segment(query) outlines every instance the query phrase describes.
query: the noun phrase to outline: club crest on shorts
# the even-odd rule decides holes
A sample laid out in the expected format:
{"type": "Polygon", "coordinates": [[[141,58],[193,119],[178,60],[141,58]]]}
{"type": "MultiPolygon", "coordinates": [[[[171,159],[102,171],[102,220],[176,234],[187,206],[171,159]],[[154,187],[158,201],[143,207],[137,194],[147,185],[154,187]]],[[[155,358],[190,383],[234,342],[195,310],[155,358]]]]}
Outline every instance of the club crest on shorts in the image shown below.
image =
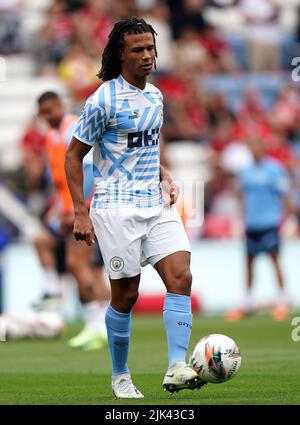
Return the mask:
{"type": "Polygon", "coordinates": [[[110,261],[110,265],[111,269],[115,271],[119,271],[123,269],[124,265],[124,262],[122,258],[115,256],[110,261]]]}

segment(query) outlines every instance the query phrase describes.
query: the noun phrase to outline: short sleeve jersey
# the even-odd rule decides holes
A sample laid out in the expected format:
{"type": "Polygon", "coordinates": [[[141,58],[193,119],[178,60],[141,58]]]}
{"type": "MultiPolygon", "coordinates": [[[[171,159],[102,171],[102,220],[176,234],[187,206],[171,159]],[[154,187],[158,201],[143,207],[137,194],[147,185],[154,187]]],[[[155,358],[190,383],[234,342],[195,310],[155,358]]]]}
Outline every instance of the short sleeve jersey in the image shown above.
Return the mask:
{"type": "Polygon", "coordinates": [[[100,208],[111,206],[129,205],[139,207],[146,207],[155,206],[161,204],[159,134],[163,119],[163,100],[161,91],[148,82],[143,90],[131,85],[120,75],[119,77],[105,82],[89,97],[73,134],[79,141],[94,146],[93,161],[93,171],[96,188],[91,208],[100,208]]]}
{"type": "Polygon", "coordinates": [[[255,162],[248,168],[241,173],[241,186],[244,197],[244,205],[245,225],[250,230],[261,230],[279,226],[284,214],[283,195],[289,191],[290,183],[287,172],[279,162],[271,158],[265,157],[258,163],[255,162]]]}

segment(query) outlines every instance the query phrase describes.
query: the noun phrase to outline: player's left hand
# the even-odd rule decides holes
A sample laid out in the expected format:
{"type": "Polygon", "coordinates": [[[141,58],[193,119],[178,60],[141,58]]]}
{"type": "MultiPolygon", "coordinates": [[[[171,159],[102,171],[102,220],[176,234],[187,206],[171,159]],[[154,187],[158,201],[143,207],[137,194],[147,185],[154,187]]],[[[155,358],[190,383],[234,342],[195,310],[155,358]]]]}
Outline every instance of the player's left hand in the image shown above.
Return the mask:
{"type": "Polygon", "coordinates": [[[173,182],[169,183],[168,181],[163,181],[161,182],[163,194],[163,198],[166,205],[170,205],[170,206],[176,203],[177,200],[180,192],[179,187],[173,182]]]}

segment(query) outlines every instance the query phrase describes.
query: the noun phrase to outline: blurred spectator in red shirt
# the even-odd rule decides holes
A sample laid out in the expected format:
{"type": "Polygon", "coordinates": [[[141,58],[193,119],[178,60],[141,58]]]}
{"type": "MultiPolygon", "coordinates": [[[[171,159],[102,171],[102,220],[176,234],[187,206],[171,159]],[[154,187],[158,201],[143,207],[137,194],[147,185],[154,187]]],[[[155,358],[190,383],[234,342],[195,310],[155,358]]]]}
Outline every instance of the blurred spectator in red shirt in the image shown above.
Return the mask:
{"type": "Polygon", "coordinates": [[[287,138],[285,132],[279,130],[274,133],[272,138],[267,144],[268,148],[267,149],[267,154],[275,158],[279,161],[291,172],[293,172],[297,166],[297,157],[291,146],[289,146],[287,138]]]}
{"type": "Polygon", "coordinates": [[[269,121],[269,115],[267,109],[263,106],[259,92],[255,88],[250,88],[245,91],[244,95],[244,99],[242,105],[238,108],[236,113],[237,119],[238,128],[237,133],[237,138],[240,140],[245,140],[249,136],[256,134],[264,140],[268,141],[272,138],[274,131],[269,121]]]}
{"type": "Polygon", "coordinates": [[[43,161],[46,157],[46,141],[47,129],[38,117],[34,116],[31,120],[22,137],[20,144],[22,152],[31,151],[39,160],[43,161]]]}
{"type": "Polygon", "coordinates": [[[22,155],[21,159],[22,161],[20,167],[16,170],[12,172],[8,179],[7,185],[24,200],[26,201],[30,209],[35,215],[39,216],[45,207],[46,203],[46,199],[49,195],[50,189],[50,180],[47,174],[47,166],[46,143],[47,129],[37,116],[34,116],[26,129],[20,142],[20,146],[22,155]]]}
{"type": "Polygon", "coordinates": [[[158,86],[163,91],[165,98],[165,116],[164,133],[166,140],[183,140],[202,141],[206,138],[208,130],[208,120],[205,106],[206,100],[204,93],[198,83],[192,77],[187,74],[177,74],[177,78],[168,76],[164,76],[158,80],[158,86]]]}
{"type": "Polygon", "coordinates": [[[229,108],[227,104],[227,99],[225,93],[218,92],[210,95],[208,99],[207,108],[209,121],[211,126],[213,127],[223,120],[227,118],[233,120],[234,120],[235,116],[233,112],[229,108]]]}
{"type": "Polygon", "coordinates": [[[203,30],[199,36],[199,40],[201,44],[212,59],[215,65],[215,72],[220,73],[235,73],[240,71],[240,68],[234,55],[233,51],[230,46],[226,41],[222,39],[218,31],[213,25],[207,25],[203,30]]]}
{"type": "Polygon", "coordinates": [[[210,142],[211,146],[216,152],[221,153],[228,145],[236,140],[237,136],[237,127],[235,121],[232,117],[228,116],[219,120],[211,129],[210,142]]]}
{"type": "Polygon", "coordinates": [[[296,90],[293,86],[287,86],[282,89],[279,95],[272,110],[270,115],[272,124],[277,130],[281,130],[285,131],[288,137],[292,138],[296,123],[299,118],[300,110],[300,105],[299,96],[296,90]]]}
{"type": "Polygon", "coordinates": [[[237,111],[238,117],[241,121],[256,121],[254,122],[263,121],[267,121],[267,112],[263,105],[259,91],[255,88],[252,87],[245,90],[244,95],[243,102],[237,111]]]}

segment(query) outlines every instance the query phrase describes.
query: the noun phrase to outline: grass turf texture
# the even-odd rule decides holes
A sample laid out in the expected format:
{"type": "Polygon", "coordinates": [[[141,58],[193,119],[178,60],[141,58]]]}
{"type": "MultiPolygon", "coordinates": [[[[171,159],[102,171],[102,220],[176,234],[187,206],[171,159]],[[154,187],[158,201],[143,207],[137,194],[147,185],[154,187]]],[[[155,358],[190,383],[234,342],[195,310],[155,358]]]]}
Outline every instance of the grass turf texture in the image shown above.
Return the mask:
{"type": "Polygon", "coordinates": [[[66,341],[82,328],[80,324],[70,326],[60,339],[49,341],[0,342],[0,404],[108,404],[115,405],[138,404],[166,404],[170,405],[211,404],[300,404],[299,383],[300,379],[299,356],[300,342],[293,342],[291,338],[291,319],[275,323],[270,316],[255,316],[234,324],[225,323],[222,318],[194,316],[193,328],[189,352],[201,337],[210,333],[223,333],[235,339],[241,351],[242,363],[239,373],[231,381],[221,384],[211,384],[198,391],[185,390],[173,395],[163,392],[161,385],[167,363],[167,353],[165,333],[162,318],[158,316],[147,317],[135,316],[133,320],[129,365],[135,384],[146,397],[141,400],[115,400],[111,394],[110,373],[111,367],[108,348],[99,351],[85,352],[68,348],[66,341]]]}

